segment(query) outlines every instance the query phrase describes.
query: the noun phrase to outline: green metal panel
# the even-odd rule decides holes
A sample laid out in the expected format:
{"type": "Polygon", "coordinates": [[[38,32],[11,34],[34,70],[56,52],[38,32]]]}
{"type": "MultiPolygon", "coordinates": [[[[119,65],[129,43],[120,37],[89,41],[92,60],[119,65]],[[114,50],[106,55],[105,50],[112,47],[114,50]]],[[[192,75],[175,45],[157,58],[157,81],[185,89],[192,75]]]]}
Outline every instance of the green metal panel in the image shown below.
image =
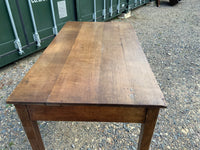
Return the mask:
{"type": "MultiPolygon", "coordinates": [[[[96,0],[96,21],[106,21],[111,19],[119,15],[123,12],[127,10],[127,0],[104,0],[96,0]],[[104,19],[104,15],[103,12],[104,8],[107,10],[105,12],[106,16],[104,19]],[[120,1],[120,10],[118,13],[118,5],[120,1]],[[112,14],[111,11],[111,5],[112,7],[112,14]],[[105,1],[105,6],[104,4],[105,1]],[[112,2],[112,6],[111,4],[112,2]]],[[[76,0],[76,4],[77,18],[78,21],[95,21],[94,14],[95,16],[95,0],[76,0]]]]}
{"type": "Polygon", "coordinates": [[[119,15],[123,12],[133,9],[150,2],[155,0],[30,0],[31,7],[33,11],[34,21],[33,21],[31,17],[31,13],[29,5],[28,0],[0,0],[0,13],[1,11],[0,20],[0,67],[1,67],[9,63],[13,62],[48,46],[48,45],[52,40],[57,32],[55,31],[57,26],[58,32],[67,21],[107,21],[119,15]],[[19,55],[19,51],[14,44],[16,40],[16,34],[14,34],[11,22],[6,5],[6,1],[8,1],[10,5],[11,10],[18,35],[20,41],[22,46],[22,50],[24,51],[24,55],[19,55]],[[36,38],[32,36],[38,33],[41,43],[37,42],[36,38]],[[54,13],[52,13],[52,7],[53,7],[54,13]],[[35,21],[35,27],[33,23],[35,21]],[[56,21],[56,26],[54,25],[56,21]],[[36,27],[37,33],[35,30],[36,27]],[[51,4],[52,1],[53,6],[51,4]],[[37,46],[42,45],[39,47],[37,46]]]}
{"type": "Polygon", "coordinates": [[[113,12],[112,16],[110,12],[110,18],[108,19],[111,19],[119,15],[123,12],[127,10],[127,0],[119,0],[121,1],[117,0],[112,0],[112,5],[111,4],[111,0],[109,0],[109,7],[111,8],[112,7],[113,8],[113,12]],[[121,11],[118,12],[118,5],[120,1],[120,9],[119,10],[121,11]]]}
{"type": "MultiPolygon", "coordinates": [[[[44,48],[47,47],[54,37],[53,30],[54,25],[53,20],[50,2],[50,0],[31,0],[31,4],[33,9],[34,17],[36,25],[41,41],[41,47],[38,47],[33,37],[34,32],[35,33],[32,20],[29,6],[28,1],[14,0],[9,0],[10,5],[13,17],[15,23],[19,38],[21,42],[24,53],[23,55],[19,55],[17,50],[14,45],[15,36],[14,35],[6,6],[5,0],[0,0],[0,9],[1,13],[0,18],[0,35],[5,35],[0,37],[0,67],[1,67],[7,64],[15,61],[44,48]]],[[[55,18],[58,30],[60,30],[64,24],[68,21],[76,21],[75,5],[74,0],[53,0],[54,9],[55,13],[55,18]],[[67,12],[63,12],[64,9],[67,12]]]]}
{"type": "MultiPolygon", "coordinates": [[[[12,28],[8,13],[5,2],[3,0],[1,1],[0,2],[0,9],[1,13],[0,18],[0,55],[1,55],[8,52],[8,48],[10,50],[16,49],[15,48],[14,44],[15,38],[12,28]]],[[[24,43],[25,40],[24,39],[22,29],[19,25],[20,25],[20,20],[17,14],[15,13],[13,13],[13,15],[16,26],[17,31],[20,37],[21,42],[24,43]]],[[[13,5],[10,5],[12,11],[17,12],[17,8],[13,5]]]]}
{"type": "MultiPolygon", "coordinates": [[[[76,0],[76,4],[77,18],[78,21],[93,21],[94,19],[93,20],[94,8],[94,1],[92,0],[76,0]]],[[[102,7],[103,7],[102,3],[101,6],[102,7]]],[[[103,2],[101,0],[99,1],[103,2]]],[[[99,3],[98,5],[100,5],[99,3]]],[[[98,9],[97,11],[99,11],[98,9]]]]}
{"type": "MultiPolygon", "coordinates": [[[[94,0],[76,0],[77,19],[79,21],[94,21],[94,0]]],[[[105,20],[103,16],[104,2],[104,0],[96,0],[96,15],[97,21],[103,21],[105,20]]],[[[108,1],[106,1],[106,12],[108,12],[108,1]]]]}
{"type": "Polygon", "coordinates": [[[128,10],[131,10],[139,7],[150,2],[150,1],[154,1],[152,0],[128,0],[128,10]]]}

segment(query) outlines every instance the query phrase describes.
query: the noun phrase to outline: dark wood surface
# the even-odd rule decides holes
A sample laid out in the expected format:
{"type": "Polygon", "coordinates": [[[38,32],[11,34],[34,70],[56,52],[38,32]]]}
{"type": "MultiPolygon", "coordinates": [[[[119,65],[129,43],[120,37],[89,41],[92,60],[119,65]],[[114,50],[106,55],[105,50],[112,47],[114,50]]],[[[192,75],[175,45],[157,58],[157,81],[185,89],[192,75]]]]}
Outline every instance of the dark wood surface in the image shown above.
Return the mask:
{"type": "Polygon", "coordinates": [[[88,104],[101,105],[127,105],[136,106],[159,107],[165,107],[164,98],[162,93],[153,74],[137,38],[136,34],[131,24],[127,23],[108,22],[103,23],[68,22],[62,29],[53,41],[44,52],[36,63],[27,74],[10,96],[7,101],[7,103],[21,104],[34,104],[57,105],[79,104],[84,105],[88,104]]]}
{"type": "Polygon", "coordinates": [[[39,120],[48,121],[83,121],[104,122],[129,122],[140,123],[144,123],[145,120],[146,110],[144,107],[135,107],[115,106],[100,106],[92,105],[88,106],[84,105],[85,106],[79,105],[59,106],[44,106],[34,105],[30,105],[26,107],[30,113],[29,115],[30,115],[31,120],[35,121],[39,120]]]}

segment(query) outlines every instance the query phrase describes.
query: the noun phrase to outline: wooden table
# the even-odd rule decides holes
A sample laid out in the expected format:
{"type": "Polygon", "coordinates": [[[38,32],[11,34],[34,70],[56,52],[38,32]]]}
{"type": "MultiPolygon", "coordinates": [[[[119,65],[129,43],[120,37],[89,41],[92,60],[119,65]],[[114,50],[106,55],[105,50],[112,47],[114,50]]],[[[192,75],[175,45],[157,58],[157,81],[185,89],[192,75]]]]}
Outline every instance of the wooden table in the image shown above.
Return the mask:
{"type": "Polygon", "coordinates": [[[99,23],[73,22],[68,22],[62,29],[24,78],[19,84],[8,99],[7,103],[15,105],[23,126],[31,145],[34,150],[45,150],[37,123],[38,120],[51,121],[87,121],[110,122],[123,122],[142,123],[141,132],[139,140],[138,149],[145,150],[149,148],[154,128],[160,108],[166,107],[162,93],[153,74],[137,38],[136,34],[131,24],[118,22],[99,23]]]}

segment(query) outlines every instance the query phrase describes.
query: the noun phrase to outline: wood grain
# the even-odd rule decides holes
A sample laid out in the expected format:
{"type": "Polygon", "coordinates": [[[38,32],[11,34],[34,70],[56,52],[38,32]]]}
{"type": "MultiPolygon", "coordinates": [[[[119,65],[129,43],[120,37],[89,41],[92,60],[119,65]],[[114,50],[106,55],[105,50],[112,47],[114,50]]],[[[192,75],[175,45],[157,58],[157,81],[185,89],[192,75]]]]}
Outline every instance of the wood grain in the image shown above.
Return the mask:
{"type": "Polygon", "coordinates": [[[24,78],[19,84],[8,99],[7,98],[7,103],[41,103],[45,104],[51,91],[61,71],[70,52],[74,42],[78,34],[81,27],[82,23],[75,24],[71,22],[68,22],[62,29],[60,32],[52,42],[48,47],[43,53],[38,60],[24,78]]]}
{"type": "Polygon", "coordinates": [[[58,106],[45,106],[33,105],[29,105],[28,108],[30,115],[31,120],[35,120],[54,121],[84,121],[105,122],[127,122],[144,123],[146,113],[146,109],[141,107],[137,107],[121,106],[101,106],[89,105],[91,106],[85,105],[78,105],[58,106]]]}
{"type": "Polygon", "coordinates": [[[93,23],[86,23],[83,24],[77,37],[72,48],[72,49],[56,83],[55,84],[53,89],[47,101],[50,103],[57,103],[58,101],[62,101],[62,103],[96,103],[98,98],[99,73],[100,69],[101,53],[102,43],[103,23],[95,24],[95,27],[93,23]]]}
{"type": "Polygon", "coordinates": [[[153,107],[165,107],[164,98],[140,45],[133,27],[128,23],[110,23],[112,22],[102,23],[70,22],[65,25],[58,35],[42,55],[37,62],[14,91],[12,95],[8,98],[7,103],[24,104],[45,104],[49,105],[64,104],[75,104],[116,105],[128,105],[136,107],[144,106],[153,107]]]}
{"type": "Polygon", "coordinates": [[[120,33],[121,41],[121,45],[122,43],[124,57],[126,64],[127,72],[129,80],[129,82],[132,88],[132,92],[134,97],[134,103],[138,105],[145,105],[166,106],[165,104],[163,95],[159,87],[155,77],[148,62],[140,44],[131,24],[122,23],[119,23],[120,29],[119,33],[120,33]]]}

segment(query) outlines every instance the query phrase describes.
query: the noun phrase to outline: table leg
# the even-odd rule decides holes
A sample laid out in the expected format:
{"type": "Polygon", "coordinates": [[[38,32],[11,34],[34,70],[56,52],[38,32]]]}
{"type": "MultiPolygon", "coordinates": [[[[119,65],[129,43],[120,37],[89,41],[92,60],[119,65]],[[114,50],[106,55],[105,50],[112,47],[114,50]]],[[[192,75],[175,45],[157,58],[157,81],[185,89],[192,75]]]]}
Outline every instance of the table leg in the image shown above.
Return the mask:
{"type": "Polygon", "coordinates": [[[151,109],[147,109],[145,122],[142,124],[141,129],[140,135],[139,139],[138,150],[148,150],[150,146],[151,140],[153,134],[157,119],[159,112],[159,108],[153,108],[151,109]]]}
{"type": "Polygon", "coordinates": [[[156,4],[158,8],[160,5],[160,0],[156,0],[156,4]]]}
{"type": "Polygon", "coordinates": [[[15,105],[16,109],[23,126],[27,136],[31,145],[33,150],[43,150],[45,149],[43,144],[42,140],[38,126],[37,121],[32,121],[30,117],[29,112],[27,108],[27,106],[23,105],[15,105]]]}

